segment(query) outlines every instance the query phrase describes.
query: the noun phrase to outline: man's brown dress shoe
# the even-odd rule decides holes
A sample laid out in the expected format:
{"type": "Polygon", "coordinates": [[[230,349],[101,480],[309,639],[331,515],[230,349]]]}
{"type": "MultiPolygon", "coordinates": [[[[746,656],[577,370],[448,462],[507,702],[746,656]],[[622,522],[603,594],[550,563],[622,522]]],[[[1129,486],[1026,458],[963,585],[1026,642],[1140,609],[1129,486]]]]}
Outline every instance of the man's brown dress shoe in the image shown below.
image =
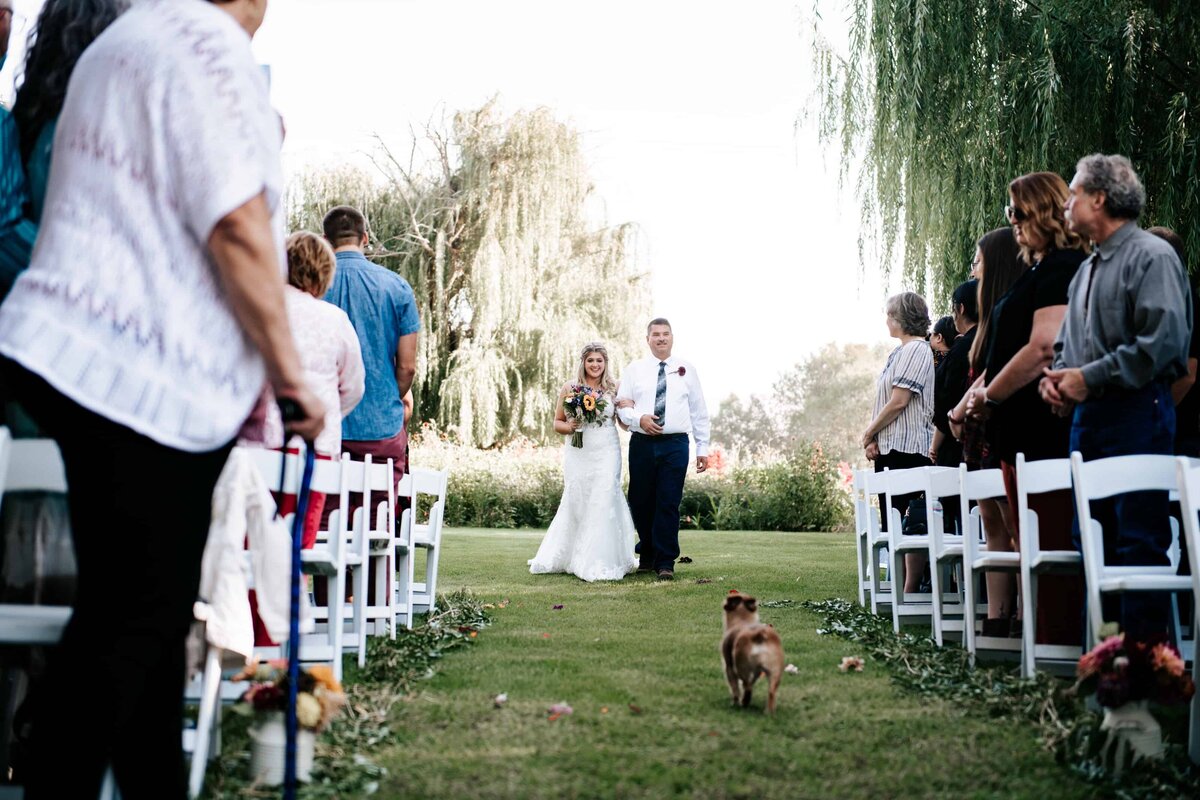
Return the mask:
{"type": "Polygon", "coordinates": [[[673,580],[673,571],[668,569],[657,570],[657,579],[661,581],[669,581],[673,580]]]}

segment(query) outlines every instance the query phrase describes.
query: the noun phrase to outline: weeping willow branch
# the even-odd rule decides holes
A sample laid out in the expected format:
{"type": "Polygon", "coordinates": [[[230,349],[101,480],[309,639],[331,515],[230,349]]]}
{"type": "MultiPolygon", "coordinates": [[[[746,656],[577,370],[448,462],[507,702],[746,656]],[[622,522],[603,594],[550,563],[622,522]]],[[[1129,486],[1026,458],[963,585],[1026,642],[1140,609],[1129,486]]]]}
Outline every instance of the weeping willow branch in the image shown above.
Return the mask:
{"type": "Polygon", "coordinates": [[[1192,265],[1200,261],[1200,155],[1194,108],[1200,97],[1200,24],[1191,5],[1151,0],[1017,0],[1007,3],[967,0],[849,0],[849,53],[838,53],[813,22],[814,64],[818,78],[816,120],[821,139],[841,151],[845,179],[851,164],[862,164],[855,181],[863,216],[861,256],[866,242],[876,242],[885,272],[899,266],[907,282],[943,298],[965,277],[975,238],[1002,224],[1007,182],[1022,173],[1046,169],[1071,177],[1076,159],[1090,152],[1121,152],[1132,158],[1148,189],[1147,224],[1165,224],[1181,232],[1192,265]]]}

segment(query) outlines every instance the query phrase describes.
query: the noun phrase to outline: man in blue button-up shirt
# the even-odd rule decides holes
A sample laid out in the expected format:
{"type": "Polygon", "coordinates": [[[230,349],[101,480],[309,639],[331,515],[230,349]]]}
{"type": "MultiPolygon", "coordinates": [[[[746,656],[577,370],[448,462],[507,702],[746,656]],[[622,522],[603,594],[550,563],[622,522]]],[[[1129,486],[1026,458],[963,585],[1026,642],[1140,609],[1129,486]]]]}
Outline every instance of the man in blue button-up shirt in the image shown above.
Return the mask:
{"type": "Polygon", "coordinates": [[[342,422],[343,450],[359,461],[368,453],[375,459],[393,458],[397,481],[407,469],[406,457],[407,433],[405,429],[403,398],[410,388],[415,374],[419,321],[414,294],[408,282],[398,275],[367,260],[363,252],[368,243],[367,224],[361,212],[348,206],[340,206],[328,212],[323,221],[324,234],[336,251],[337,263],[335,276],[325,299],[346,312],[358,335],[366,371],[365,392],[362,401],[342,422]]]}

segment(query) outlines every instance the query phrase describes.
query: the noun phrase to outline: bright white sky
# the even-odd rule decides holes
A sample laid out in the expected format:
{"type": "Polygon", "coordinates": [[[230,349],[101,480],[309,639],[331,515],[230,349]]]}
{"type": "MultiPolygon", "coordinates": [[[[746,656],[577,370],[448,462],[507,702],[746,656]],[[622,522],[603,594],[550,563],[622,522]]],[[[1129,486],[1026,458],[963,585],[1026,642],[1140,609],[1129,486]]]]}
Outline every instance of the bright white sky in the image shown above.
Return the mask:
{"type": "MultiPolygon", "coordinates": [[[[497,93],[506,111],[545,105],[581,131],[593,179],[610,223],[638,222],[646,248],[643,265],[653,274],[654,313],[673,320],[677,354],[696,363],[712,411],[726,395],[765,392],[780,373],[829,340],[871,342],[886,338],[881,308],[888,289],[873,269],[862,275],[857,259],[858,206],[850,191],[837,192],[835,155],[819,146],[813,126],[795,127],[811,87],[811,57],[800,37],[809,0],[734,0],[689,2],[521,0],[271,0],[265,24],[254,41],[257,56],[272,69],[272,99],[286,120],[285,165],[290,175],[311,165],[363,164],[377,134],[397,153],[407,154],[413,129],[460,109],[477,107],[497,93]]],[[[17,11],[34,18],[41,0],[17,0],[17,11]]],[[[15,46],[0,81],[4,86],[22,55],[15,46]]]]}

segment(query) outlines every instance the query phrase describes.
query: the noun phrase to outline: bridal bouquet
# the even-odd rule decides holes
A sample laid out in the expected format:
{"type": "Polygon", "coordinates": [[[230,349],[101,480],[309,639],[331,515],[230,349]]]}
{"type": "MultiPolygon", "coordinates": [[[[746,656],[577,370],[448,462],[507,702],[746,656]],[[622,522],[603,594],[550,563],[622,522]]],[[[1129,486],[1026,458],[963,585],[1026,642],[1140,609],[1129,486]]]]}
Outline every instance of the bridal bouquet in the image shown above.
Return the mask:
{"type": "MultiPolygon", "coordinates": [[[[602,392],[585,385],[577,384],[572,384],[563,397],[564,412],[568,420],[575,419],[586,425],[601,425],[609,402],[602,392]]],[[[572,446],[581,448],[583,444],[583,435],[581,430],[576,430],[572,435],[571,442],[572,446]]]]}

